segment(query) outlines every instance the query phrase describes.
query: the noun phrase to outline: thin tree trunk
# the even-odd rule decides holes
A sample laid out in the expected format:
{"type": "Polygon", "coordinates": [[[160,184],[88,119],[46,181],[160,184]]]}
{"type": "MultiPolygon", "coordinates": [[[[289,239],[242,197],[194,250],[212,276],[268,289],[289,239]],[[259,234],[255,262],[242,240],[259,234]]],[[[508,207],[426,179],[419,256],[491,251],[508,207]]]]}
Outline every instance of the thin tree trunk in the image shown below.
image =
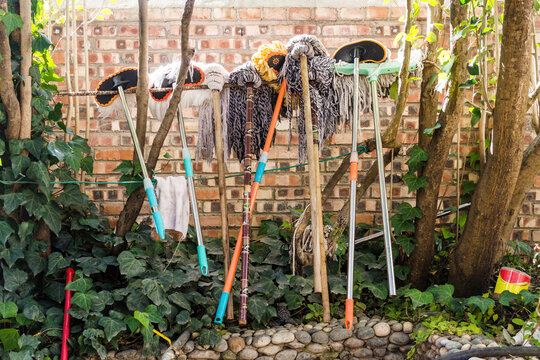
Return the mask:
{"type": "Polygon", "coordinates": [[[20,6],[20,16],[23,21],[23,25],[21,33],[21,43],[20,41],[22,61],[21,59],[20,71],[23,81],[20,90],[21,124],[19,136],[19,139],[27,139],[31,137],[31,122],[32,110],[31,106],[32,92],[32,80],[30,76],[30,68],[32,64],[32,56],[31,9],[31,0],[22,0],[19,2],[20,6]]]}
{"type": "MultiPolygon", "coordinates": [[[[434,232],[437,210],[437,204],[441,179],[445,164],[454,135],[456,131],[464,104],[463,89],[458,86],[467,80],[468,74],[466,67],[468,59],[467,54],[467,37],[464,36],[454,42],[452,52],[455,57],[451,72],[451,79],[449,85],[449,90],[438,119],[441,127],[435,131],[429,145],[429,157],[422,171],[427,180],[427,186],[417,191],[417,206],[422,212],[422,217],[415,222],[415,236],[417,243],[409,259],[410,272],[409,278],[414,287],[422,289],[427,286],[427,276],[433,260],[434,250],[434,232]]],[[[452,31],[458,27],[461,22],[467,19],[467,5],[461,5],[460,0],[452,0],[450,7],[450,14],[452,31]]]]}
{"type": "MultiPolygon", "coordinates": [[[[146,142],[147,119],[149,95],[148,94],[149,83],[148,76],[148,0],[139,0],[139,55],[138,82],[136,91],[137,111],[137,116],[136,133],[143,155],[146,142]]],[[[137,159],[137,155],[134,149],[133,156],[135,162],[137,159]]]]}
{"type": "MultiPolygon", "coordinates": [[[[147,165],[151,172],[156,166],[160,151],[176,114],[176,110],[180,102],[185,80],[190,62],[194,54],[194,49],[189,48],[189,26],[194,6],[194,0],[187,0],[185,4],[181,25],[181,44],[182,62],[177,81],[177,85],[172,94],[168,109],[155,137],[148,157],[147,165]]],[[[136,220],[145,198],[144,187],[139,187],[130,195],[123,209],[120,214],[116,229],[117,235],[122,236],[129,231],[136,220]]]]}
{"type": "Polygon", "coordinates": [[[502,37],[500,73],[496,95],[496,103],[493,115],[494,127],[494,153],[489,157],[484,171],[481,175],[474,193],[463,235],[454,251],[450,256],[449,282],[455,286],[457,296],[463,297],[481,293],[487,289],[498,249],[500,249],[505,219],[518,177],[523,153],[522,146],[526,112],[528,103],[528,84],[530,56],[521,56],[519,51],[530,48],[530,21],[533,9],[533,0],[509,1],[505,1],[505,12],[502,37]]]}

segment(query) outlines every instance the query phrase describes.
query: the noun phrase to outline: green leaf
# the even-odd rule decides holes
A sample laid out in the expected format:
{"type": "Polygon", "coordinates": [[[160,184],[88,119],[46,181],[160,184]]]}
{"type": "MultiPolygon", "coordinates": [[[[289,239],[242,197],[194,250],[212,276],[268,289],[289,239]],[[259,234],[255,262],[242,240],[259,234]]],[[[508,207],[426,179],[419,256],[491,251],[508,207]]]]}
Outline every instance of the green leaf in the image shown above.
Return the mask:
{"type": "Polygon", "coordinates": [[[38,337],[29,335],[24,335],[24,334],[19,338],[18,343],[18,345],[20,349],[30,350],[35,351],[39,345],[40,343],[38,337]]]}
{"type": "Polygon", "coordinates": [[[423,166],[426,160],[427,161],[429,157],[429,153],[421,148],[420,146],[416,145],[411,148],[410,153],[409,160],[405,163],[408,165],[409,171],[409,172],[413,172],[417,171],[419,167],[423,166]]]}
{"type": "Polygon", "coordinates": [[[398,279],[403,281],[406,280],[407,277],[410,271],[410,269],[408,266],[402,265],[396,265],[395,268],[395,275],[398,279]]]}
{"type": "Polygon", "coordinates": [[[65,259],[64,258],[61,253],[57,252],[54,252],[49,255],[48,260],[47,275],[53,274],[59,270],[63,270],[69,266],[69,261],[65,259]]]}
{"type": "Polygon", "coordinates": [[[15,231],[8,221],[0,221],[0,244],[1,242],[4,247],[6,244],[6,242],[9,236],[15,232],[15,231]]]}
{"type": "Polygon", "coordinates": [[[434,295],[435,300],[439,303],[444,305],[448,304],[452,301],[453,297],[452,296],[454,292],[454,286],[450,284],[443,284],[445,285],[434,286],[427,289],[427,291],[428,291],[434,295]]]}
{"type": "Polygon", "coordinates": [[[0,139],[0,156],[5,154],[6,146],[6,144],[4,140],[2,139],[0,139]]]}
{"type": "Polygon", "coordinates": [[[190,320],[189,312],[187,310],[183,310],[179,312],[175,319],[175,320],[179,325],[183,325],[187,324],[190,320]]]}
{"type": "Polygon", "coordinates": [[[83,153],[89,154],[91,153],[91,149],[88,144],[88,140],[87,139],[77,135],[75,135],[71,140],[69,143],[72,148],[76,150],[78,150],[83,153]]]}
{"type": "Polygon", "coordinates": [[[42,53],[46,50],[52,45],[53,45],[46,35],[42,33],[38,33],[36,37],[35,35],[32,41],[32,46],[33,50],[37,52],[42,53]]]}
{"type": "Polygon", "coordinates": [[[257,296],[251,297],[249,298],[247,307],[250,314],[259,322],[264,314],[269,304],[268,304],[267,300],[260,296],[256,295],[257,296]]]}
{"type": "Polygon", "coordinates": [[[25,173],[28,167],[30,166],[31,162],[30,158],[28,156],[20,155],[16,155],[11,157],[11,167],[14,175],[16,176],[20,174],[25,173]]]}
{"type": "Polygon", "coordinates": [[[388,294],[388,287],[386,282],[380,282],[378,283],[364,283],[363,285],[376,297],[383,300],[387,298],[388,294]]]}
{"type": "Polygon", "coordinates": [[[58,205],[52,201],[44,205],[36,212],[36,216],[40,219],[42,218],[49,227],[51,231],[58,235],[61,229],[62,212],[58,205]]]}
{"type": "Polygon", "coordinates": [[[469,108],[469,110],[471,113],[472,114],[471,119],[471,127],[472,127],[476,126],[481,118],[481,109],[477,107],[473,107],[475,108],[469,108]]]}
{"type": "Polygon", "coordinates": [[[11,213],[21,205],[24,203],[25,199],[23,195],[24,194],[12,192],[6,194],[0,195],[0,198],[4,201],[4,205],[5,211],[9,214],[11,213]]]}
{"type": "Polygon", "coordinates": [[[82,193],[78,185],[72,184],[66,184],[63,191],[58,198],[58,201],[63,205],[69,207],[79,208],[84,204],[88,203],[88,196],[82,193]]]}
{"type": "Polygon", "coordinates": [[[44,144],[44,140],[42,138],[38,137],[39,138],[31,139],[24,139],[23,142],[24,147],[28,150],[30,154],[34,156],[35,158],[40,159],[44,144]]]}
{"type": "Polygon", "coordinates": [[[499,303],[500,303],[505,306],[510,306],[511,302],[520,298],[520,296],[511,292],[507,290],[504,290],[499,296],[499,303]]]}
{"type": "Polygon", "coordinates": [[[119,172],[124,175],[130,175],[133,171],[133,162],[128,160],[124,160],[112,171],[119,172]]]}
{"type": "Polygon", "coordinates": [[[444,239],[451,239],[455,237],[454,233],[445,228],[441,228],[441,232],[443,236],[444,239]]]}
{"type": "Polygon", "coordinates": [[[32,189],[23,189],[22,193],[24,197],[24,201],[23,204],[26,209],[30,215],[36,215],[43,205],[47,203],[47,199],[45,195],[31,190],[32,189]]]}
{"type": "Polygon", "coordinates": [[[208,329],[204,328],[206,329],[202,329],[198,338],[198,344],[202,346],[207,345],[217,345],[221,340],[221,334],[215,329],[208,329]]]}
{"type": "Polygon", "coordinates": [[[56,141],[51,141],[47,146],[49,153],[60,161],[63,161],[66,156],[69,156],[72,150],[70,146],[65,142],[63,141],[58,140],[56,141]]]}
{"type": "Polygon", "coordinates": [[[539,295],[535,293],[531,293],[530,291],[526,290],[521,290],[519,294],[522,298],[524,305],[527,305],[538,301],[539,295]]]}
{"type": "Polygon", "coordinates": [[[423,292],[417,289],[409,289],[405,291],[404,295],[410,298],[412,302],[412,306],[415,308],[421,306],[430,304],[434,302],[434,297],[432,293],[427,291],[423,292]]]}
{"type": "Polygon", "coordinates": [[[10,352],[11,350],[18,349],[18,345],[19,333],[17,329],[13,329],[9,328],[7,329],[0,329],[0,340],[3,346],[3,350],[6,352],[10,352]]]}
{"type": "Polygon", "coordinates": [[[5,302],[7,303],[0,302],[0,315],[1,315],[3,319],[13,318],[17,315],[18,309],[17,305],[15,303],[11,302],[5,302]]]}
{"type": "Polygon", "coordinates": [[[391,86],[389,90],[389,96],[392,100],[397,101],[398,95],[398,81],[394,81],[391,86]]]}
{"type": "Polygon", "coordinates": [[[11,32],[17,28],[22,28],[23,24],[23,22],[20,16],[14,13],[8,12],[2,16],[0,20],[4,23],[8,37],[11,33],[11,32]]]}
{"type": "Polygon", "coordinates": [[[123,321],[109,317],[103,317],[98,320],[98,324],[104,328],[105,335],[108,342],[109,342],[117,335],[122,331],[126,329],[126,325],[123,321]]]}
{"type": "Polygon", "coordinates": [[[69,290],[79,292],[87,292],[92,288],[93,280],[90,278],[79,278],[79,279],[72,281],[65,286],[65,290],[69,290]]]}
{"type": "Polygon", "coordinates": [[[135,311],[134,314],[134,318],[140,322],[145,328],[148,328],[150,324],[149,317],[149,315],[145,312],[135,311]]]}
{"type": "Polygon", "coordinates": [[[391,219],[391,223],[394,229],[394,234],[398,234],[404,231],[414,232],[414,224],[411,220],[403,218],[403,214],[395,214],[391,219]]]}
{"type": "Polygon", "coordinates": [[[473,305],[477,307],[481,310],[482,313],[485,313],[488,309],[489,307],[494,305],[495,303],[493,299],[480,296],[474,296],[465,300],[465,305],[473,305]]]}
{"type": "Polygon", "coordinates": [[[514,318],[513,320],[512,318],[512,322],[517,325],[520,326],[521,326],[525,325],[525,321],[522,319],[518,318],[514,318]]]}
{"type": "Polygon", "coordinates": [[[47,260],[38,253],[37,251],[33,250],[25,250],[24,253],[24,258],[33,274],[35,276],[39,274],[44,271],[47,267],[47,260]]]}
{"type": "Polygon", "coordinates": [[[165,299],[165,295],[163,289],[158,281],[154,279],[143,279],[142,282],[143,288],[143,292],[154,304],[158,306],[162,304],[165,299]]]}
{"type": "Polygon", "coordinates": [[[424,129],[423,133],[426,135],[432,136],[434,131],[437,129],[441,128],[441,125],[438,121],[433,127],[424,129]]]}
{"type": "Polygon", "coordinates": [[[416,239],[412,237],[405,235],[400,235],[396,237],[396,242],[400,245],[407,255],[408,256],[410,256],[416,245],[416,239]]]}
{"type": "Polygon", "coordinates": [[[48,197],[50,196],[52,188],[49,171],[48,170],[44,163],[40,162],[32,162],[27,171],[26,174],[28,177],[36,181],[41,191],[48,197]]]}
{"type": "Polygon", "coordinates": [[[474,62],[475,63],[471,63],[467,64],[467,68],[469,75],[475,76],[480,74],[479,67],[478,63],[474,62]]]}
{"type": "Polygon", "coordinates": [[[10,268],[14,265],[17,260],[24,258],[24,254],[21,248],[19,247],[10,247],[12,248],[7,248],[1,251],[0,254],[0,258],[4,258],[6,262],[9,268],[10,268]]]}
{"type": "Polygon", "coordinates": [[[77,292],[73,295],[72,299],[72,303],[78,306],[88,312],[91,309],[93,300],[97,296],[95,292],[91,291],[89,292],[77,292]]]}
{"type": "Polygon", "coordinates": [[[290,310],[294,310],[298,309],[301,305],[301,303],[304,299],[302,295],[295,291],[290,290],[286,292],[285,296],[285,300],[287,304],[288,309],[290,310]]]}
{"type": "Polygon", "coordinates": [[[422,214],[421,210],[417,207],[412,207],[412,205],[406,202],[402,202],[397,208],[398,211],[402,213],[402,217],[407,220],[417,218],[421,218],[422,214]]]}
{"type": "Polygon", "coordinates": [[[15,139],[10,139],[9,142],[9,150],[11,155],[20,155],[23,149],[24,149],[23,142],[23,141],[15,139]]]}
{"type": "Polygon", "coordinates": [[[182,308],[188,310],[186,311],[191,311],[191,306],[189,302],[185,296],[181,293],[179,292],[175,292],[168,296],[168,299],[175,304],[182,308]]]}
{"type": "Polygon", "coordinates": [[[81,169],[90,175],[93,175],[93,159],[91,156],[87,156],[82,159],[81,160],[81,169]]]}
{"type": "Polygon", "coordinates": [[[24,307],[23,314],[25,317],[33,321],[42,322],[46,321],[45,320],[45,316],[39,306],[35,303],[31,303],[24,307]]]}
{"type": "Polygon", "coordinates": [[[18,288],[26,283],[28,279],[28,274],[25,272],[16,268],[10,269],[2,266],[3,271],[4,287],[8,292],[15,292],[18,288]]]}
{"type": "Polygon", "coordinates": [[[408,173],[403,176],[403,179],[406,183],[408,187],[408,193],[417,190],[426,186],[427,184],[427,178],[423,176],[418,177],[414,174],[408,173]]]}
{"type": "Polygon", "coordinates": [[[434,34],[436,33],[430,32],[427,37],[426,40],[429,42],[435,42],[437,40],[437,36],[434,34]]]}
{"type": "Polygon", "coordinates": [[[146,270],[146,264],[144,261],[136,259],[132,252],[128,251],[123,251],[118,257],[118,261],[120,269],[121,274],[125,275],[127,278],[131,278],[141,274],[146,270]]]}

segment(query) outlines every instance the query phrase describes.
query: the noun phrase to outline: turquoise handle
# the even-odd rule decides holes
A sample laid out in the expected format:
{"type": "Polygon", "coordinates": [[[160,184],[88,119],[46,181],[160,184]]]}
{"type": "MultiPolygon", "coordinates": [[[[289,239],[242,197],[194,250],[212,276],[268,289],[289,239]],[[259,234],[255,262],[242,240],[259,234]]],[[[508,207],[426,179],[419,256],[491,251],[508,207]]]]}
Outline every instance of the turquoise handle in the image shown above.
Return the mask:
{"type": "Polygon", "coordinates": [[[147,182],[145,178],[144,183],[144,187],[147,194],[148,200],[151,207],[158,207],[157,199],[155,194],[153,186],[151,185],[151,181],[149,178],[148,181],[150,184],[150,186],[147,186],[147,182]]]}
{"type": "Polygon", "coordinates": [[[153,211],[153,216],[157,232],[160,237],[160,239],[164,240],[165,238],[165,232],[163,220],[159,210],[154,212],[153,211]]]}
{"type": "Polygon", "coordinates": [[[230,294],[226,292],[222,292],[222,293],[214,321],[217,324],[222,324],[225,313],[227,307],[228,301],[230,294]]]}
{"type": "Polygon", "coordinates": [[[208,272],[208,264],[207,259],[206,250],[204,245],[197,245],[197,250],[199,262],[201,273],[206,276],[208,272]]]}
{"type": "Polygon", "coordinates": [[[143,180],[144,186],[148,199],[150,205],[152,209],[154,221],[156,228],[158,234],[162,240],[165,239],[165,231],[163,221],[160,213],[158,209],[158,204],[156,196],[154,190],[152,182],[149,178],[143,180]]]}
{"type": "Polygon", "coordinates": [[[255,182],[261,183],[262,178],[265,170],[266,162],[263,162],[259,161],[259,163],[258,163],[255,176],[254,181],[255,182]]]}
{"type": "Polygon", "coordinates": [[[186,177],[193,177],[193,169],[192,165],[191,156],[188,149],[183,149],[182,152],[183,160],[185,169],[186,177]]]}

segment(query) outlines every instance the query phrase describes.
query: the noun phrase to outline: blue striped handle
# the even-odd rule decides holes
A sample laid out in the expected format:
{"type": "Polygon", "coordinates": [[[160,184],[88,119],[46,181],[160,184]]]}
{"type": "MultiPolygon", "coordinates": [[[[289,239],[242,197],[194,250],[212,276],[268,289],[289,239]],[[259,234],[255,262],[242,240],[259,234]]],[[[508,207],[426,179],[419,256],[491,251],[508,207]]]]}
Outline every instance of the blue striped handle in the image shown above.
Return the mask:
{"type": "Polygon", "coordinates": [[[263,152],[259,159],[257,166],[254,182],[262,183],[261,182],[264,173],[266,164],[268,159],[268,154],[267,152],[263,152]]]}

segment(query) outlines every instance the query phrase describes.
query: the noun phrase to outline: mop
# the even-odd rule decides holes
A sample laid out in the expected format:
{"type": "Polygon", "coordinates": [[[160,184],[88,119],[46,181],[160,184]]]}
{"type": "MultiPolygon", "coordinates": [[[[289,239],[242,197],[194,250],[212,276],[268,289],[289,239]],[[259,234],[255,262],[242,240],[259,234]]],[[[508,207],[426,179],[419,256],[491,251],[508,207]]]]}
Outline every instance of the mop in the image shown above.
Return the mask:
{"type": "MultiPolygon", "coordinates": [[[[266,81],[271,81],[277,79],[277,75],[285,59],[286,50],[280,42],[274,41],[271,46],[265,44],[260,46],[257,53],[252,56],[252,62],[262,78],[266,81]]],[[[255,176],[251,191],[249,206],[249,214],[251,215],[259,188],[261,183],[268,157],[268,153],[270,148],[285,92],[286,86],[285,79],[281,84],[279,92],[266,136],[262,154],[259,158],[255,176]]],[[[214,322],[221,325],[226,310],[237,266],[242,249],[243,232],[241,228],[237,238],[235,247],[231,262],[217,310],[214,322]]]]}
{"type": "MultiPolygon", "coordinates": [[[[402,65],[400,61],[375,63],[359,63],[363,52],[365,53],[366,43],[361,41],[348,44],[340,49],[334,56],[337,61],[335,68],[336,72],[342,74],[353,74],[354,80],[354,104],[353,137],[353,154],[356,154],[355,158],[357,162],[356,144],[356,132],[359,101],[359,75],[365,76],[369,82],[374,122],[376,147],[379,178],[379,185],[381,197],[381,207],[387,267],[388,287],[390,296],[396,296],[390,225],[388,210],[384,172],[383,151],[380,130],[378,99],[380,84],[378,85],[379,78],[389,74],[394,74],[400,71],[402,65]],[[353,57],[353,65],[348,62],[353,57]]],[[[348,330],[352,328],[354,302],[353,295],[355,227],[356,181],[357,174],[353,174],[353,155],[351,155],[351,202],[349,236],[348,269],[348,278],[345,323],[348,330]]],[[[409,71],[415,70],[416,66],[413,61],[410,66],[409,71]]]]}
{"type": "Polygon", "coordinates": [[[119,96],[121,100],[121,104],[124,111],[129,126],[130,132],[139,161],[143,177],[143,183],[150,205],[157,233],[163,241],[165,237],[165,231],[162,218],[159,209],[152,182],[148,175],[147,169],[137,136],[135,130],[134,124],[132,119],[124,92],[124,85],[128,89],[136,88],[137,82],[137,68],[127,68],[119,71],[109,76],[100,82],[97,89],[98,91],[107,90],[118,90],[118,95],[99,95],[95,97],[95,101],[100,108],[104,108],[101,114],[105,116],[118,109],[114,105],[115,99],[119,96]]]}
{"type": "MultiPolygon", "coordinates": [[[[208,266],[206,253],[200,223],[193,179],[193,169],[191,159],[191,155],[188,148],[184,123],[181,108],[178,107],[177,112],[178,122],[182,145],[182,154],[188,185],[189,197],[190,197],[197,240],[198,244],[197,248],[200,270],[203,275],[207,275],[208,271],[208,266]]],[[[204,84],[209,86],[210,89],[218,89],[222,88],[228,74],[224,68],[217,64],[192,64],[189,69],[185,84],[186,87],[204,84]]],[[[181,100],[181,106],[191,107],[194,106],[201,106],[200,113],[202,118],[199,123],[210,123],[210,129],[212,129],[212,94],[211,90],[193,90],[191,91],[186,91],[181,100]]],[[[180,67],[180,63],[175,63],[158,69],[150,75],[152,87],[175,87],[180,67]]],[[[171,92],[164,92],[152,93],[151,98],[155,101],[149,101],[149,107],[152,113],[161,120],[168,107],[168,100],[171,92]]],[[[213,153],[213,140],[211,150],[206,149],[206,155],[213,153]]],[[[213,134],[210,130],[210,137],[213,139],[213,134]]]]}

